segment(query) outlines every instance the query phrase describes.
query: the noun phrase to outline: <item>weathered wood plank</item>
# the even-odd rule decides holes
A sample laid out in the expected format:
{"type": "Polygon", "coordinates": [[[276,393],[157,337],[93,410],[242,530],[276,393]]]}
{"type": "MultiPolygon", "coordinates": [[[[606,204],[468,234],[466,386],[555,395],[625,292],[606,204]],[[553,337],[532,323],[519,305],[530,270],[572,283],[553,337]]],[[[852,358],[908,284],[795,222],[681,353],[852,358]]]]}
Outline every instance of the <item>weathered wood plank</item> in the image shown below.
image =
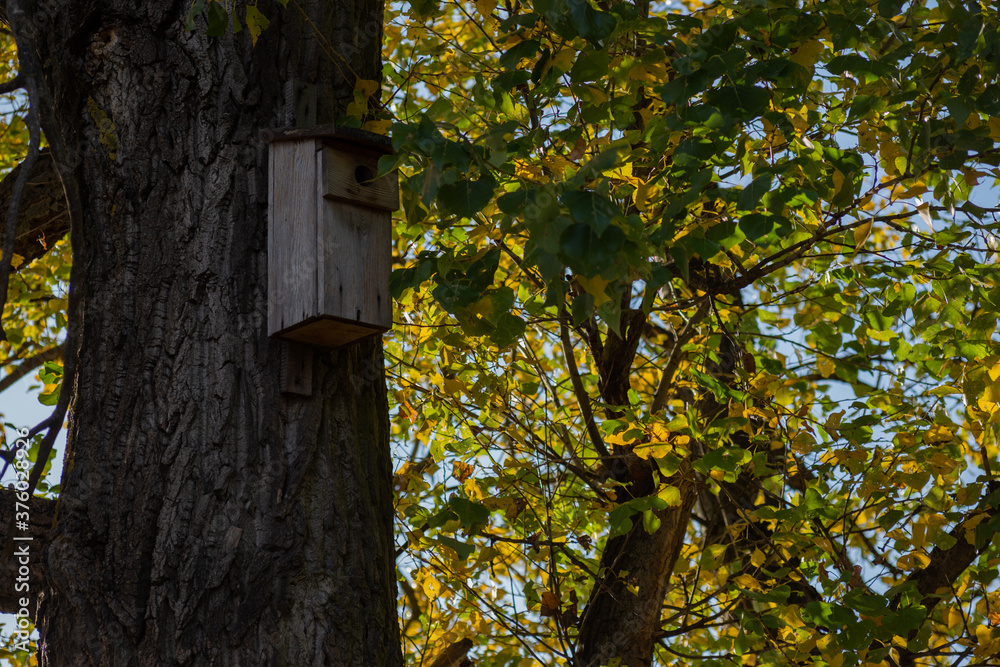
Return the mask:
{"type": "Polygon", "coordinates": [[[325,150],[326,166],[326,189],[323,196],[332,199],[364,205],[390,212],[399,209],[398,181],[395,173],[376,178],[380,153],[353,147],[349,150],[327,146],[325,150]]]}
{"type": "Polygon", "coordinates": [[[303,396],[312,396],[313,347],[288,340],[281,342],[280,357],[280,390],[284,393],[303,396]]]}
{"type": "Polygon", "coordinates": [[[273,334],[303,321],[317,314],[317,237],[316,214],[317,207],[316,186],[316,142],[311,140],[271,144],[270,153],[268,255],[268,293],[269,333],[273,334]]]}
{"type": "Polygon", "coordinates": [[[324,270],[321,300],[323,313],[347,321],[361,322],[387,331],[392,325],[392,306],[388,288],[391,269],[391,213],[340,201],[326,200],[324,208],[324,219],[320,233],[324,270]]]}

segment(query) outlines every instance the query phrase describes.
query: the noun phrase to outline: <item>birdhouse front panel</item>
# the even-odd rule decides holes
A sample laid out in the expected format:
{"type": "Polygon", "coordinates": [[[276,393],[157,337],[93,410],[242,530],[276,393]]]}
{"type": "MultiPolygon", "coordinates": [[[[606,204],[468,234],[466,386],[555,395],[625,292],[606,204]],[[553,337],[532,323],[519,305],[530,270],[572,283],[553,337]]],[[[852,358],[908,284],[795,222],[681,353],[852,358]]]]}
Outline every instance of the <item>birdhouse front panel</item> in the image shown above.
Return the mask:
{"type": "Polygon", "coordinates": [[[269,333],[316,345],[335,348],[391,328],[392,306],[388,289],[391,266],[391,214],[399,207],[396,174],[378,177],[378,160],[388,149],[338,137],[314,136],[271,141],[269,210],[269,333]]]}

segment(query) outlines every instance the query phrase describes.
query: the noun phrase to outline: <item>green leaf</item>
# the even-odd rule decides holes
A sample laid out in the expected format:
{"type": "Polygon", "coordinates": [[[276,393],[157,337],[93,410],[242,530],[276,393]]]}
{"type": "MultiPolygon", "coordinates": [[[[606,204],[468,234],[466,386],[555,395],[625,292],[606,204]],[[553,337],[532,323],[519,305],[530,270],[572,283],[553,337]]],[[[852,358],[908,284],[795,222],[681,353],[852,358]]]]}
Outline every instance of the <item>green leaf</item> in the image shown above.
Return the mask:
{"type": "Polygon", "coordinates": [[[926,618],[926,609],[922,606],[908,607],[897,610],[893,613],[889,613],[881,618],[881,624],[883,628],[895,636],[906,637],[911,631],[920,627],[926,618]]]}
{"type": "Polygon", "coordinates": [[[570,21],[580,36],[597,46],[602,46],[603,41],[612,33],[616,26],[617,20],[614,15],[594,9],[587,0],[568,0],[570,21]]]}
{"type": "Polygon", "coordinates": [[[610,59],[609,55],[603,51],[598,50],[580,53],[573,66],[570,72],[570,80],[574,83],[581,83],[599,81],[607,76],[610,59]]]}
{"type": "Polygon", "coordinates": [[[577,272],[588,277],[596,276],[612,266],[616,254],[624,240],[624,233],[618,226],[611,226],[600,236],[591,225],[584,223],[574,223],[565,230],[560,238],[561,256],[567,265],[577,272]]]}
{"type": "Polygon", "coordinates": [[[510,70],[517,69],[518,63],[523,59],[532,58],[537,54],[541,44],[536,40],[525,40],[520,42],[504,52],[499,59],[498,63],[502,68],[510,70]]]}
{"type": "Polygon", "coordinates": [[[440,205],[447,211],[459,217],[469,218],[479,212],[491,201],[496,184],[495,179],[488,173],[475,180],[462,180],[455,183],[441,185],[438,190],[437,199],[440,205]]]}
{"type": "Polygon", "coordinates": [[[190,8],[186,18],[185,26],[188,31],[193,31],[195,28],[195,18],[199,15],[204,12],[205,6],[205,0],[194,0],[190,8]]]}
{"type": "Polygon", "coordinates": [[[770,101],[770,92],[765,88],[741,84],[724,86],[709,92],[706,96],[707,101],[721,110],[725,115],[744,120],[755,118],[764,113],[770,101]]]}
{"type": "Polygon", "coordinates": [[[501,315],[496,323],[495,330],[490,334],[490,338],[497,347],[502,350],[508,347],[518,340],[523,336],[527,326],[525,320],[520,317],[508,312],[501,315]]]}
{"type": "MultiPolygon", "coordinates": [[[[757,206],[764,194],[770,191],[773,178],[773,174],[766,173],[755,178],[748,187],[741,192],[738,199],[737,206],[737,210],[754,210],[757,206]]],[[[751,236],[747,234],[748,238],[751,236]]]]}
{"type": "Polygon", "coordinates": [[[478,531],[489,522],[489,512],[488,508],[481,504],[466,499],[459,496],[455,496],[449,500],[449,505],[453,511],[457,514],[464,528],[470,533],[478,531]]]}
{"type": "Polygon", "coordinates": [[[58,402],[59,396],[59,390],[57,389],[50,393],[44,393],[39,395],[38,398],[39,403],[46,406],[54,406],[58,402]]]}
{"type": "Polygon", "coordinates": [[[590,225],[598,236],[604,233],[612,221],[617,217],[624,215],[620,208],[609,199],[591,191],[572,190],[563,194],[561,200],[575,220],[590,225]]]}
{"type": "Polygon", "coordinates": [[[225,34],[228,23],[228,13],[221,2],[210,2],[207,9],[208,29],[206,34],[211,37],[220,37],[225,34]]]}
{"type": "Polygon", "coordinates": [[[653,510],[649,509],[643,512],[643,518],[642,516],[644,530],[649,534],[655,533],[661,527],[661,519],[657,516],[653,510]]]}
{"type": "Polygon", "coordinates": [[[765,213],[752,213],[741,216],[739,222],[739,226],[749,240],[753,241],[763,237],[770,233],[774,226],[775,218],[769,214],[765,213]]]}
{"type": "Polygon", "coordinates": [[[893,18],[899,15],[905,0],[879,0],[878,9],[879,14],[884,18],[893,18]]]}

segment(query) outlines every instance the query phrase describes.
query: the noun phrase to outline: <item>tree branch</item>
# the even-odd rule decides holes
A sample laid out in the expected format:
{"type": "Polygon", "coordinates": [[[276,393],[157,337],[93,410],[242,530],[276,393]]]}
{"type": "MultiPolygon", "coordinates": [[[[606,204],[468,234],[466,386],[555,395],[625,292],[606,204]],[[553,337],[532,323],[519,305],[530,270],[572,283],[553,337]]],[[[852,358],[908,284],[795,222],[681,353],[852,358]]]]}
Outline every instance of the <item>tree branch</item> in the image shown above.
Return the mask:
{"type": "Polygon", "coordinates": [[[18,76],[23,78],[29,95],[27,122],[29,130],[29,144],[27,156],[21,166],[23,167],[14,179],[7,215],[2,256],[0,260],[0,340],[6,340],[6,334],[2,326],[2,313],[7,300],[9,278],[14,252],[14,244],[24,191],[30,174],[38,158],[41,139],[41,131],[38,110],[33,102],[34,83],[33,68],[26,69],[23,61],[30,61],[31,55],[26,56],[20,56],[22,71],[18,76]]]}
{"type": "MultiPolygon", "coordinates": [[[[941,598],[938,592],[944,590],[953,592],[953,586],[961,574],[983,553],[990,547],[993,541],[991,536],[980,549],[966,538],[966,525],[970,519],[986,513],[981,522],[985,524],[1000,513],[1000,502],[990,506],[990,497],[1000,491],[1000,482],[992,481],[987,486],[985,495],[976,509],[970,511],[948,534],[956,541],[951,547],[946,549],[936,546],[931,553],[929,562],[925,567],[910,574],[904,583],[914,583],[922,597],[921,604],[926,610],[927,619],[941,598]]],[[[915,667],[919,654],[911,652],[904,647],[899,647],[899,657],[898,666],[903,667],[915,667]]],[[[890,609],[896,609],[901,601],[902,592],[890,602],[890,609]]],[[[917,635],[919,627],[909,633],[910,640],[917,635]]]]}
{"type": "Polygon", "coordinates": [[[610,454],[597,427],[590,404],[590,398],[587,393],[580,377],[567,324],[564,318],[560,318],[560,336],[573,388],[590,438],[595,449],[604,460],[610,458],[610,454]]]}
{"type": "MultiPolygon", "coordinates": [[[[993,540],[987,540],[981,549],[966,539],[966,522],[985,511],[986,517],[983,522],[987,522],[1000,513],[1000,504],[991,507],[987,502],[993,494],[1000,491],[1000,482],[991,482],[987,487],[986,494],[976,509],[969,512],[965,518],[953,528],[949,534],[956,542],[946,550],[937,545],[931,553],[929,562],[925,567],[914,572],[907,578],[907,582],[913,582],[923,597],[921,604],[927,609],[928,615],[940,600],[936,593],[942,589],[949,589],[966,568],[990,546],[993,540]]],[[[898,605],[898,598],[894,602],[898,605]]]]}
{"type": "MultiPolygon", "coordinates": [[[[8,14],[17,37],[20,72],[28,97],[29,107],[26,121],[29,129],[29,144],[28,153],[22,165],[23,169],[14,182],[8,216],[3,258],[0,262],[0,315],[6,302],[10,266],[15,231],[25,185],[38,157],[41,139],[41,126],[39,108],[45,106],[41,98],[44,92],[39,89],[38,81],[43,69],[38,59],[31,31],[27,29],[28,18],[19,0],[7,0],[8,14]]],[[[78,278],[81,268],[79,262],[74,262],[71,269],[66,341],[64,345],[63,375],[60,395],[52,415],[29,431],[29,439],[44,429],[45,433],[39,446],[36,461],[29,476],[27,494],[31,495],[37,486],[68,411],[70,400],[75,386],[81,316],[81,298],[78,290],[80,282],[78,278]]],[[[73,235],[75,241],[79,240],[80,232],[78,226],[73,235]]],[[[0,337],[6,337],[0,327],[0,337]]]]}

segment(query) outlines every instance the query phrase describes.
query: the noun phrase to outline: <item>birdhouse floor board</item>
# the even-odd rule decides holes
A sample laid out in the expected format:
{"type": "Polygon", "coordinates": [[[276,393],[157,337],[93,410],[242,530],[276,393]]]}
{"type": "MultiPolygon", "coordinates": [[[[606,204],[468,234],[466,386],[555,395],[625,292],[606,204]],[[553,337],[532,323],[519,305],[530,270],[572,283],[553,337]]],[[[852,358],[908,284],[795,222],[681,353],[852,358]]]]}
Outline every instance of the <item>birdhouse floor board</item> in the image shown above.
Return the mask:
{"type": "Polygon", "coordinates": [[[277,333],[280,337],[322,347],[333,348],[341,347],[366,337],[383,333],[388,329],[365,326],[331,317],[319,317],[308,320],[299,326],[277,333]]]}

